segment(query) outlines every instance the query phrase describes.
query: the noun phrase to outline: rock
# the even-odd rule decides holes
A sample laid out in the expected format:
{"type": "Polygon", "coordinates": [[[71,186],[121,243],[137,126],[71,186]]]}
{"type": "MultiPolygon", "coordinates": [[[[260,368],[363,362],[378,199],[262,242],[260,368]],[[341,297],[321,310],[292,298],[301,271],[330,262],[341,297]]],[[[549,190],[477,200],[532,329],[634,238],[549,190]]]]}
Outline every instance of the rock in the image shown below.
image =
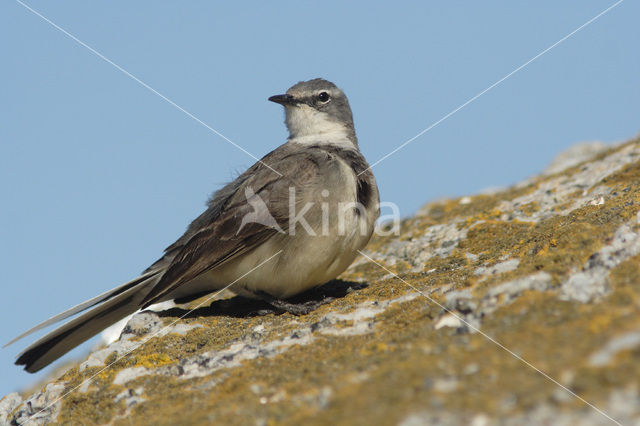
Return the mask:
{"type": "Polygon", "coordinates": [[[16,408],[14,408],[11,414],[10,424],[18,424],[43,425],[57,420],[60,408],[63,402],[65,386],[65,382],[54,382],[46,385],[42,390],[35,393],[29,397],[16,408]]]}
{"type": "Polygon", "coordinates": [[[338,280],[295,299],[300,303],[330,300],[307,315],[295,316],[275,310],[261,302],[234,297],[218,300],[190,312],[187,306],[137,314],[112,334],[117,340],[92,352],[88,358],[30,395],[11,394],[0,401],[0,422],[119,424],[141,423],[240,424],[360,423],[417,425],[570,424],[640,424],[640,206],[640,139],[613,146],[594,144],[567,151],[543,173],[510,187],[427,204],[415,216],[402,221],[399,235],[374,236],[366,251],[338,280]]]}
{"type": "Polygon", "coordinates": [[[557,155],[542,173],[545,175],[549,175],[559,173],[571,167],[589,160],[607,149],[607,145],[601,142],[585,142],[573,146],[557,155]]]}
{"type": "Polygon", "coordinates": [[[149,370],[144,367],[134,367],[128,368],[122,370],[118,372],[113,381],[113,384],[118,385],[123,385],[139,377],[149,374],[149,370]]]}
{"type": "MultiPolygon", "coordinates": [[[[147,318],[138,314],[139,311],[124,318],[106,329],[101,334],[102,343],[108,345],[118,340],[125,326],[129,326],[129,330],[127,332],[130,334],[146,334],[149,330],[139,328],[142,327],[152,327],[154,324],[147,324],[147,318]],[[131,322],[133,318],[135,322],[131,322]]],[[[148,307],[145,311],[145,313],[152,313],[149,311],[163,311],[174,307],[177,305],[172,301],[166,301],[160,303],[154,304],[148,307]]]]}
{"type": "MultiPolygon", "coordinates": [[[[487,278],[489,276],[499,274],[510,271],[514,270],[518,267],[519,263],[519,259],[511,259],[496,264],[491,266],[482,266],[477,268],[474,272],[475,275],[480,275],[482,279],[487,278]]],[[[474,259],[467,257],[471,260],[474,259]]]]}
{"type": "Polygon", "coordinates": [[[23,402],[22,398],[19,393],[15,392],[4,396],[0,401],[0,424],[8,424],[12,416],[12,412],[23,402]]]}
{"type": "Polygon", "coordinates": [[[458,315],[446,314],[441,317],[434,325],[435,330],[445,327],[449,327],[458,328],[463,326],[463,322],[458,315]]]}
{"type": "Polygon", "coordinates": [[[620,336],[615,337],[605,345],[602,349],[590,356],[589,362],[592,366],[599,367],[605,366],[614,359],[617,354],[623,351],[633,350],[640,347],[640,331],[635,331],[626,333],[620,336]]]}
{"type": "Polygon", "coordinates": [[[612,241],[601,250],[591,255],[580,271],[571,275],[562,285],[561,298],[566,299],[573,299],[584,302],[603,295],[610,291],[607,279],[611,270],[626,260],[640,254],[640,234],[625,224],[616,230],[612,241]]]}

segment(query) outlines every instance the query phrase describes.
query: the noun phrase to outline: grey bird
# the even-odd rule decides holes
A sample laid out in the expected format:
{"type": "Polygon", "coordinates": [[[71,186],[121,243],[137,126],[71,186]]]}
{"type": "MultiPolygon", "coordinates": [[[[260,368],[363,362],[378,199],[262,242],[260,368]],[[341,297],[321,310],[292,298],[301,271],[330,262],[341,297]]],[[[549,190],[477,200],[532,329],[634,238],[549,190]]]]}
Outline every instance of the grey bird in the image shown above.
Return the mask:
{"type": "Polygon", "coordinates": [[[290,297],[332,280],[345,270],[369,241],[379,214],[379,195],[375,179],[359,149],[349,103],[344,93],[330,81],[315,79],[294,85],[285,94],[273,96],[268,99],[285,107],[285,122],[290,134],[287,142],[265,156],[233,181],[214,193],[207,204],[207,209],[189,225],[185,233],[164,251],[164,255],[136,278],[50,318],[14,339],[9,344],[47,326],[89,309],[81,315],[59,327],[35,342],[18,355],[16,363],[29,372],[36,372],[107,327],[140,309],[168,300],[184,303],[233,284],[229,289],[239,295],[262,299],[276,306],[296,313],[295,306],[285,301],[290,297]]]}

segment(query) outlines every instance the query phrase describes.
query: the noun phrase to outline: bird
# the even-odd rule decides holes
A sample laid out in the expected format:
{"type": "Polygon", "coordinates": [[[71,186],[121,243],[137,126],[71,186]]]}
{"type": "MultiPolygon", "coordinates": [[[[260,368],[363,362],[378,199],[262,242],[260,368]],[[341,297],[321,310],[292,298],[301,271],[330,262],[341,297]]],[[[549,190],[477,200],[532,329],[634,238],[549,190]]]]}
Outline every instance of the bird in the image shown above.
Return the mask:
{"type": "Polygon", "coordinates": [[[286,299],[333,280],[349,266],[370,240],[380,213],[379,193],[375,178],[358,145],[350,104],[344,92],[331,82],[320,77],[293,85],[284,94],[272,96],[267,100],[283,105],[289,137],[286,142],[267,154],[235,179],[218,190],[208,199],[206,210],[190,223],[183,235],[165,249],[164,254],[136,278],[73,307],[44,321],[12,340],[6,346],[38,330],[83,312],[82,314],[53,330],[29,346],[17,356],[15,363],[31,373],[37,372],[107,327],[135,312],[160,302],[173,300],[177,303],[185,303],[226,287],[237,295],[264,300],[276,307],[298,314],[307,313],[286,299]]]}

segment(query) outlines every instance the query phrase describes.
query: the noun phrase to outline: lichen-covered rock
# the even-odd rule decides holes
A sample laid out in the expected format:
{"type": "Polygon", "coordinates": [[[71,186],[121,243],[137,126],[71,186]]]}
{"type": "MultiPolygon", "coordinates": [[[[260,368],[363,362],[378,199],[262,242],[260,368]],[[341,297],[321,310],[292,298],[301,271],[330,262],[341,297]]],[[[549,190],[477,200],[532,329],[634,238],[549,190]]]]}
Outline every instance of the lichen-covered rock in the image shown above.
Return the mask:
{"type": "Polygon", "coordinates": [[[207,302],[193,311],[180,306],[158,313],[143,312],[132,317],[119,340],[97,351],[31,396],[12,394],[0,401],[0,422],[80,424],[324,424],[328,423],[421,425],[426,424],[640,424],[640,139],[611,147],[593,144],[563,156],[541,175],[507,189],[428,204],[401,225],[400,236],[374,237],[366,252],[336,281],[300,297],[298,301],[331,299],[310,314],[298,317],[275,311],[265,304],[236,297],[207,302]]]}

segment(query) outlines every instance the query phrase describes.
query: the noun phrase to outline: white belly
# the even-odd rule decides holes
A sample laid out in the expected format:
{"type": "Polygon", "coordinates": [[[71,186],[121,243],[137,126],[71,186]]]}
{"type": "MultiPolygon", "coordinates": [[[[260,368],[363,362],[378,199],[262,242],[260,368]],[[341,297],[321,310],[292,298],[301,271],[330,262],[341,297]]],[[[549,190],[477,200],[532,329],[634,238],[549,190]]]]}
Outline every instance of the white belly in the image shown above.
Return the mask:
{"type": "Polygon", "coordinates": [[[352,222],[358,226],[345,227],[349,232],[344,235],[311,236],[300,233],[294,236],[278,234],[250,252],[226,263],[177,288],[170,298],[182,297],[201,292],[218,290],[232,283],[228,290],[241,295],[250,296],[257,291],[265,292],[276,298],[287,298],[334,279],[348,267],[358,255],[358,250],[364,248],[370,238],[370,231],[363,235],[360,231],[359,220],[367,220],[357,218],[352,222]]]}
{"type": "Polygon", "coordinates": [[[344,235],[310,236],[305,234],[293,237],[284,237],[285,241],[271,241],[260,247],[240,262],[242,270],[255,263],[260,264],[257,260],[267,259],[282,248],[282,252],[273,259],[242,280],[240,288],[232,290],[242,294],[241,288],[250,291],[263,291],[277,298],[288,298],[311,288],[325,283],[335,278],[345,270],[358,255],[358,250],[362,249],[367,243],[371,234],[361,235],[359,227],[348,228],[349,233],[344,235]]]}

